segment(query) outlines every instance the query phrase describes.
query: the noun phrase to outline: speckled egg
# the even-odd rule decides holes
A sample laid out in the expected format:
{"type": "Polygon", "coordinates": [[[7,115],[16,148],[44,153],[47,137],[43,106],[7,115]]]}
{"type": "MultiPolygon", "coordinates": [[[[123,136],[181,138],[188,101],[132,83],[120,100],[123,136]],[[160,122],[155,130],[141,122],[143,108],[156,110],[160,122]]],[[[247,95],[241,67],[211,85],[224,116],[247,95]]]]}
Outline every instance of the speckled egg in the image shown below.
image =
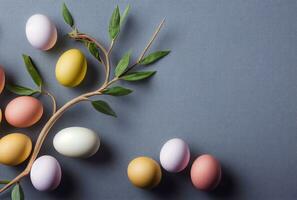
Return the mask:
{"type": "Polygon", "coordinates": [[[186,168],[189,162],[190,156],[190,152],[189,147],[186,142],[179,138],[174,138],[169,140],[165,143],[161,149],[160,154],[160,158],[161,166],[166,170],[170,172],[179,172],[186,168]]]}
{"type": "Polygon", "coordinates": [[[68,87],[74,87],[80,84],[83,80],[86,74],[87,68],[87,63],[86,59],[84,55],[80,50],[76,49],[70,49],[62,54],[58,60],[56,66],[56,71],[55,69],[56,77],[56,78],[61,85],[68,87]]]}
{"type": "Polygon", "coordinates": [[[3,68],[0,64],[0,94],[1,94],[4,88],[5,84],[5,73],[3,68]]]}
{"type": "Polygon", "coordinates": [[[191,169],[191,179],[193,184],[197,189],[204,190],[211,190],[215,188],[219,183],[221,179],[221,167],[219,162],[217,159],[210,155],[205,154],[198,157],[193,163],[191,169]]]}
{"type": "Polygon", "coordinates": [[[20,128],[30,127],[31,126],[39,121],[42,116],[43,112],[43,106],[39,100],[33,97],[29,96],[22,96],[14,99],[7,104],[5,111],[5,117],[8,123],[13,126],[20,128]]]}
{"type": "Polygon", "coordinates": [[[162,176],[162,174],[160,166],[156,161],[151,158],[147,157],[138,157],[134,159],[129,163],[127,171],[128,177],[131,183],[135,186],[141,188],[145,188],[149,189],[155,187],[160,183],[162,176]]]}
{"type": "Polygon", "coordinates": [[[2,164],[14,166],[20,164],[26,160],[29,156],[31,152],[32,148],[32,144],[31,139],[27,136],[23,134],[19,133],[12,133],[5,136],[0,139],[0,163],[2,164]]]}
{"type": "Polygon", "coordinates": [[[55,44],[57,40],[57,30],[55,24],[46,16],[42,14],[35,14],[30,17],[27,21],[26,26],[26,36],[30,44],[34,47],[41,50],[48,50],[52,48],[55,44]]]}
{"type": "Polygon", "coordinates": [[[48,191],[56,189],[59,185],[61,181],[61,178],[62,174],[60,165],[58,161],[53,157],[48,155],[44,155],[35,160],[32,167],[30,174],[31,181],[33,185],[37,190],[42,191],[48,191]]]}
{"type": "Polygon", "coordinates": [[[100,144],[100,140],[97,133],[90,129],[82,127],[69,127],[64,129],[63,129],[56,134],[53,140],[53,144],[55,149],[61,154],[65,156],[72,157],[81,158],[85,158],[89,157],[93,155],[98,151],[100,144]]]}

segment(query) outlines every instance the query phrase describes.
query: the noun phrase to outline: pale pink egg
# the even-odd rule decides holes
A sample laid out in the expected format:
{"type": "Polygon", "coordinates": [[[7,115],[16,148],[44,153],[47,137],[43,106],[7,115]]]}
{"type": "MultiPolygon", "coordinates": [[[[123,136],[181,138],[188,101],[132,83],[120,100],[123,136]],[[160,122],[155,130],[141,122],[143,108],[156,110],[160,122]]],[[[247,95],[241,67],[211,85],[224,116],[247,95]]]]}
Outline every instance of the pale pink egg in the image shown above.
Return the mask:
{"type": "Polygon", "coordinates": [[[5,116],[7,122],[13,126],[20,128],[30,127],[34,124],[39,121],[42,116],[43,112],[43,106],[39,100],[33,97],[29,96],[22,96],[16,98],[9,102],[7,106],[6,105],[5,116]]]}
{"type": "Polygon", "coordinates": [[[5,84],[5,73],[3,68],[0,64],[0,94],[1,94],[4,88],[5,84]]]}
{"type": "Polygon", "coordinates": [[[211,190],[215,188],[219,183],[221,179],[221,167],[219,162],[213,156],[205,154],[198,157],[193,163],[191,169],[191,179],[193,184],[197,189],[204,190],[211,190]]]}

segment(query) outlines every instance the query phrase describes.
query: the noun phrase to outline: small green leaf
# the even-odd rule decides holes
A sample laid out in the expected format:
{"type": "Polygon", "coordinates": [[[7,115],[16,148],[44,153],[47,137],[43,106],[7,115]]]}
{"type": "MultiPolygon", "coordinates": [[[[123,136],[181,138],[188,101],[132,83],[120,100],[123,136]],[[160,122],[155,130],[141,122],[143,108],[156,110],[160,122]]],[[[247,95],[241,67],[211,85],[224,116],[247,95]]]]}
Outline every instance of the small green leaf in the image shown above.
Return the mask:
{"type": "Polygon", "coordinates": [[[136,72],[130,73],[120,78],[127,81],[137,81],[142,80],[148,78],[152,76],[157,72],[155,71],[145,71],[141,72],[136,72]]]}
{"type": "Polygon", "coordinates": [[[29,96],[36,94],[36,93],[40,93],[40,91],[35,90],[28,88],[18,85],[14,85],[6,84],[6,86],[5,86],[7,90],[18,95],[29,96]]]}
{"type": "Polygon", "coordinates": [[[74,24],[72,16],[65,3],[63,3],[62,10],[62,14],[65,22],[71,27],[73,27],[74,24]]]}
{"type": "Polygon", "coordinates": [[[123,25],[125,19],[129,13],[131,5],[130,7],[130,4],[128,4],[125,9],[121,16],[120,17],[120,26],[122,26],[122,23],[123,25]]]}
{"type": "Polygon", "coordinates": [[[123,74],[124,70],[125,71],[129,64],[131,53],[132,52],[129,52],[125,54],[118,63],[116,68],[115,71],[115,76],[119,77],[119,76],[123,74]]]}
{"type": "Polygon", "coordinates": [[[30,56],[23,54],[23,59],[27,70],[34,82],[37,86],[41,87],[42,85],[42,79],[36,68],[33,63],[30,57],[30,56]]]}
{"type": "Polygon", "coordinates": [[[153,63],[159,60],[164,57],[170,53],[170,51],[159,51],[152,53],[147,56],[140,61],[139,64],[146,65],[148,65],[153,63]]]}
{"type": "Polygon", "coordinates": [[[113,12],[109,23],[109,35],[112,40],[114,40],[117,36],[120,30],[120,13],[118,5],[113,12]]]}
{"type": "Polygon", "coordinates": [[[7,184],[11,181],[8,180],[0,180],[0,184],[7,184]]]}
{"type": "Polygon", "coordinates": [[[98,101],[93,101],[91,102],[94,108],[98,111],[107,115],[114,116],[112,117],[117,117],[116,113],[114,112],[110,106],[106,102],[101,100],[96,100],[98,101]]]}
{"type": "Polygon", "coordinates": [[[24,200],[24,194],[21,186],[18,182],[13,188],[11,194],[11,200],[24,200]]]}
{"type": "Polygon", "coordinates": [[[113,96],[122,96],[130,94],[133,91],[131,90],[123,87],[117,86],[109,88],[108,88],[101,93],[113,96]]]}
{"type": "Polygon", "coordinates": [[[100,62],[101,62],[101,57],[100,59],[99,51],[95,43],[91,42],[88,42],[87,45],[87,47],[90,53],[100,62]]]}

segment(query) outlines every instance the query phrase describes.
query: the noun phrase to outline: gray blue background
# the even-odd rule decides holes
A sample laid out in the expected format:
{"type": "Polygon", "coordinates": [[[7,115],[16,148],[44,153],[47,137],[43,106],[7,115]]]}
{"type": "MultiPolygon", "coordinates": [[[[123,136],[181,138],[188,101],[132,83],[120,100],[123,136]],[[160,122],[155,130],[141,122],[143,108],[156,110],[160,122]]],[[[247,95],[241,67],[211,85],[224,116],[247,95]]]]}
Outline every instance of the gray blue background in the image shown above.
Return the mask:
{"type": "MultiPolygon", "coordinates": [[[[172,49],[172,54],[149,68],[158,70],[157,75],[148,81],[134,84],[124,83],[120,84],[135,89],[134,93],[126,97],[100,97],[110,102],[119,117],[115,119],[98,113],[87,103],[81,103],[70,110],[54,125],[40,155],[49,154],[55,156],[61,164],[63,171],[63,181],[56,191],[46,193],[35,191],[28,178],[21,180],[27,200],[39,200],[66,199],[77,200],[118,199],[262,199],[290,200],[297,199],[297,55],[297,2],[293,0],[231,0],[227,1],[203,0],[179,0],[103,1],[92,1],[66,1],[79,29],[90,34],[99,39],[107,46],[108,42],[107,26],[110,15],[116,4],[123,10],[129,2],[132,7],[131,12],[116,44],[112,58],[114,64],[126,50],[133,50],[133,61],[139,55],[161,18],[166,17],[166,23],[151,50],[172,49]],[[163,178],[159,187],[149,191],[134,188],[127,179],[126,169],[130,160],[141,155],[150,156],[158,160],[159,151],[164,141],[174,137],[181,137],[190,144],[192,159],[204,153],[212,154],[221,162],[223,169],[223,181],[217,190],[207,193],[196,190],[192,187],[189,175],[189,167],[181,174],[170,174],[163,171],[163,178]],[[95,156],[86,160],[72,159],[61,156],[53,149],[52,138],[58,130],[70,126],[83,126],[95,130],[101,138],[102,146],[95,156]]],[[[0,63],[4,66],[8,81],[31,87],[35,87],[26,72],[20,55],[24,52],[33,58],[49,89],[57,98],[60,106],[70,99],[82,93],[95,89],[103,80],[103,70],[81,45],[63,36],[70,30],[64,23],[60,13],[62,1],[2,0],[0,4],[0,63]],[[74,89],[64,88],[57,83],[54,73],[56,61],[63,51],[76,47],[85,51],[88,59],[88,70],[86,78],[82,85],[74,89]],[[57,26],[59,35],[58,44],[48,52],[39,51],[30,46],[25,37],[25,24],[27,19],[36,12],[48,15],[57,26]]],[[[19,131],[26,133],[35,140],[43,124],[48,118],[51,111],[51,104],[48,98],[42,97],[47,113],[37,125],[28,129],[16,129],[3,122],[1,132],[7,133],[19,131]]],[[[7,179],[14,177],[25,165],[17,167],[0,166],[0,177],[7,179]]],[[[0,98],[1,109],[15,96],[5,91],[0,98]]],[[[0,199],[9,199],[9,192],[0,195],[0,199]]]]}

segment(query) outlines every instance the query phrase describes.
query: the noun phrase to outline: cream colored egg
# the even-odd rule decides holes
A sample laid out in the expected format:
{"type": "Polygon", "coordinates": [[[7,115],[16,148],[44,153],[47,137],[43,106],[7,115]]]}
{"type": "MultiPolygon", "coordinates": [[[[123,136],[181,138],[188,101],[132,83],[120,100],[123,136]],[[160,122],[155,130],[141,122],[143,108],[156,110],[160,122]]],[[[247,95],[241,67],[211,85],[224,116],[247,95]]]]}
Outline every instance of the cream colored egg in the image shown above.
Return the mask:
{"type": "Polygon", "coordinates": [[[85,158],[89,157],[93,155],[98,151],[100,144],[100,140],[97,134],[93,131],[87,128],[81,127],[70,127],[63,129],[56,134],[53,140],[53,144],[55,149],[62,155],[70,157],[85,158]]]}

